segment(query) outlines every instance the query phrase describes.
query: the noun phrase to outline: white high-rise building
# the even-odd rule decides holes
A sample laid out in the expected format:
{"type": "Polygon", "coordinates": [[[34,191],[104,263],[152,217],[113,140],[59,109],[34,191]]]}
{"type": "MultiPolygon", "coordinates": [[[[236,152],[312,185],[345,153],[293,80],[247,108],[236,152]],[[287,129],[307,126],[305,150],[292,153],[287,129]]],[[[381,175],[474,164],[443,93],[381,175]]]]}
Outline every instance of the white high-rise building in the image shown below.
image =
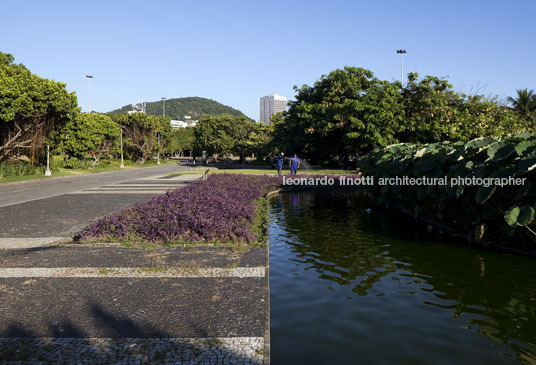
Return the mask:
{"type": "Polygon", "coordinates": [[[260,121],[266,124],[268,124],[272,115],[276,114],[280,112],[286,111],[287,100],[286,97],[277,95],[274,92],[273,94],[266,96],[260,98],[260,121]]]}

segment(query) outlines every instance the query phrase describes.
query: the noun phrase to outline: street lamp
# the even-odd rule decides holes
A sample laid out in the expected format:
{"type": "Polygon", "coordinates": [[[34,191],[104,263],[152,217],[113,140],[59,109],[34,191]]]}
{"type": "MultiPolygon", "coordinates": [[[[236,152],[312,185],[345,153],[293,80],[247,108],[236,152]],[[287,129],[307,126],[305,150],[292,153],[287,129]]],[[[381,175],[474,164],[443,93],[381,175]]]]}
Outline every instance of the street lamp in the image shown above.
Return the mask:
{"type": "Polygon", "coordinates": [[[45,176],[51,176],[50,166],[49,161],[49,145],[46,146],[47,158],[46,167],[45,176]]]}
{"type": "Polygon", "coordinates": [[[88,74],[87,76],[86,74],[86,78],[88,78],[88,113],[91,113],[91,80],[93,77],[93,76],[88,74]]]}
{"type": "Polygon", "coordinates": [[[121,155],[121,159],[120,168],[124,168],[123,157],[123,137],[122,139],[123,132],[122,132],[125,127],[123,126],[121,126],[120,133],[120,143],[121,155]]]}
{"type": "Polygon", "coordinates": [[[401,81],[402,87],[404,86],[404,82],[403,81],[404,77],[403,66],[403,55],[408,52],[407,51],[406,49],[400,49],[396,51],[398,53],[396,54],[401,54],[401,81]]]}
{"type": "Polygon", "coordinates": [[[158,141],[158,152],[157,150],[158,155],[157,160],[157,164],[160,165],[160,137],[161,133],[159,131],[157,135],[158,141]]]}
{"type": "Polygon", "coordinates": [[[163,102],[163,116],[165,116],[165,102],[166,98],[164,97],[161,98],[161,99],[163,102]]]}

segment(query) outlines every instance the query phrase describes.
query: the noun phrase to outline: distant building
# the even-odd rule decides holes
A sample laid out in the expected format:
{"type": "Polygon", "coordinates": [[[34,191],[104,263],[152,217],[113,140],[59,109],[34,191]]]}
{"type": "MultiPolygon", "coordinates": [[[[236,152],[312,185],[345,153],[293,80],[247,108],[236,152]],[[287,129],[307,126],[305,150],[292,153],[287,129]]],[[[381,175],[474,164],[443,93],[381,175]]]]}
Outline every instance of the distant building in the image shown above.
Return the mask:
{"type": "Polygon", "coordinates": [[[287,101],[286,97],[277,95],[274,92],[273,94],[266,96],[260,98],[260,121],[266,124],[268,124],[272,115],[276,114],[280,112],[286,111],[286,107],[287,101]]]}
{"type": "Polygon", "coordinates": [[[186,118],[186,121],[176,120],[171,120],[170,123],[172,128],[175,129],[183,128],[188,127],[195,127],[198,121],[199,120],[191,120],[190,116],[186,118]]]}
{"type": "Polygon", "coordinates": [[[127,111],[127,114],[140,113],[146,113],[146,102],[141,102],[143,103],[132,103],[132,111],[127,111]]]}

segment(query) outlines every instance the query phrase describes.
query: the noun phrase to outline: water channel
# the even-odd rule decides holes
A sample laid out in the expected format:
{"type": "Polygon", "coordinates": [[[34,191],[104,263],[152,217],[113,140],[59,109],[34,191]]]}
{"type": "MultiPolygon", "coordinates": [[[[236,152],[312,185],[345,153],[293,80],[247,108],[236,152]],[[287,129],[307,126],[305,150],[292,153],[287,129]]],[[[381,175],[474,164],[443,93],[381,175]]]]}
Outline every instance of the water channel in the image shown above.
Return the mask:
{"type": "Polygon", "coordinates": [[[432,234],[422,231],[412,220],[375,209],[367,213],[367,203],[354,191],[286,193],[270,199],[270,232],[271,354],[272,364],[499,364],[536,363],[536,259],[499,253],[440,241],[432,234]]]}

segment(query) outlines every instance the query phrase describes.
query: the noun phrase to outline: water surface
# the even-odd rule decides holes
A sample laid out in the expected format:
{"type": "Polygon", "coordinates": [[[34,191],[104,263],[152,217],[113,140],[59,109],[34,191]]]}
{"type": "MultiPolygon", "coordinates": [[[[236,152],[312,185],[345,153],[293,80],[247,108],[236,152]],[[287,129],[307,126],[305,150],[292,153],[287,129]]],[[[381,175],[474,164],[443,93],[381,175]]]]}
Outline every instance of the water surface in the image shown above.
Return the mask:
{"type": "Polygon", "coordinates": [[[433,234],[418,231],[412,221],[377,210],[368,215],[364,201],[352,191],[287,193],[270,200],[270,227],[271,355],[273,364],[451,364],[455,363],[494,364],[536,363],[536,259],[507,255],[438,241],[433,234]]]}

